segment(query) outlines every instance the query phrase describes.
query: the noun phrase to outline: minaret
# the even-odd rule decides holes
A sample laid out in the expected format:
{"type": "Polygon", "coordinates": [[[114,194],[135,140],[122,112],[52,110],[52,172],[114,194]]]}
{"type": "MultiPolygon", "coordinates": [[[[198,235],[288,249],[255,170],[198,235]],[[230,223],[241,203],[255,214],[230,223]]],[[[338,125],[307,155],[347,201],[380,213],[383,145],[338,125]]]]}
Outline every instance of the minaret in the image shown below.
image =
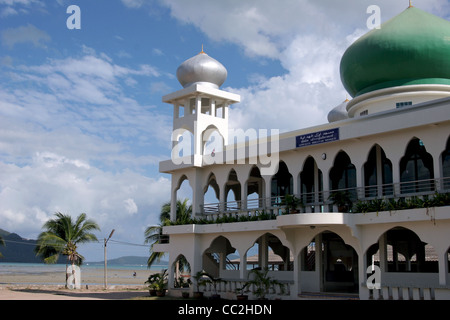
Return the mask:
{"type": "MultiPolygon", "coordinates": [[[[172,161],[176,164],[192,164],[196,167],[201,167],[204,163],[203,159],[205,143],[213,131],[217,131],[223,139],[224,146],[228,143],[228,114],[229,106],[240,101],[239,95],[220,90],[220,86],[224,83],[227,77],[227,71],[221,63],[207,55],[203,50],[202,45],[202,51],[198,54],[182,63],[177,70],[177,77],[183,89],[167,95],[163,97],[163,102],[172,104],[174,108],[173,119],[173,134],[172,138],[173,144],[172,161]],[[178,150],[177,145],[180,143],[179,138],[186,130],[193,134],[193,155],[188,157],[184,153],[182,159],[178,158],[178,150]]],[[[183,141],[184,149],[187,141],[183,141]]]]}

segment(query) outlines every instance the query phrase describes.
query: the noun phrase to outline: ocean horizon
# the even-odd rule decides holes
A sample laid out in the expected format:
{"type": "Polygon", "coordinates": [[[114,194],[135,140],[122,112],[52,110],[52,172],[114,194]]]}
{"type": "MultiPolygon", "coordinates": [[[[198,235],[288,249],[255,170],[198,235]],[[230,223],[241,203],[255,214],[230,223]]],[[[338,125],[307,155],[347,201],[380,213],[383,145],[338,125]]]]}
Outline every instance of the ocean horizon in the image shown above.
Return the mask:
{"type": "MultiPolygon", "coordinates": [[[[0,276],[3,274],[31,274],[51,272],[60,271],[65,271],[66,264],[56,264],[34,263],[27,263],[5,262],[0,262],[0,276]]],[[[147,265],[137,264],[113,264],[107,263],[107,269],[126,270],[141,270],[160,271],[168,268],[168,264],[161,264],[153,265],[149,268],[147,265]]],[[[86,263],[81,266],[81,270],[86,269],[104,269],[104,264],[96,263],[86,263]]]]}

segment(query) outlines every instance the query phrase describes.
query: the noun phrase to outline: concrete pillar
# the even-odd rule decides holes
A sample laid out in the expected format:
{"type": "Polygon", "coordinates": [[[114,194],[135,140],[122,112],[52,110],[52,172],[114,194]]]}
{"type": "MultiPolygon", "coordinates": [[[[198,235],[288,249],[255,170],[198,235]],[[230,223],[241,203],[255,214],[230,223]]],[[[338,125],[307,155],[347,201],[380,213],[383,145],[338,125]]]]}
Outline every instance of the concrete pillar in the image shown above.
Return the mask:
{"type": "Polygon", "coordinates": [[[447,284],[448,264],[447,250],[446,252],[445,250],[444,254],[440,254],[439,257],[438,261],[439,267],[438,265],[439,273],[439,285],[444,286],[448,285],[447,284]]]}
{"type": "Polygon", "coordinates": [[[388,267],[387,262],[387,234],[385,233],[380,237],[379,242],[379,253],[380,265],[380,269],[383,277],[383,273],[388,271],[387,268],[388,267]]]}
{"type": "Polygon", "coordinates": [[[268,238],[267,234],[266,234],[261,237],[260,237],[258,249],[258,256],[259,264],[262,270],[265,270],[263,269],[268,268],[268,238]]]}

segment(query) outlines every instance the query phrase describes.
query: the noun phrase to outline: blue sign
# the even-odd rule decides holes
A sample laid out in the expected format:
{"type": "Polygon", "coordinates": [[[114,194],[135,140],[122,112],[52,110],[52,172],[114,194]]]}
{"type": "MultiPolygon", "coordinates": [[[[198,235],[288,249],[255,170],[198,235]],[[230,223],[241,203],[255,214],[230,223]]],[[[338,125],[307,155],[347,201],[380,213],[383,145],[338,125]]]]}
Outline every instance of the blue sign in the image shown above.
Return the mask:
{"type": "Polygon", "coordinates": [[[333,128],[335,129],[326,130],[307,134],[298,136],[296,138],[296,146],[297,148],[302,147],[325,143],[334,141],[339,140],[339,128],[333,128]]]}

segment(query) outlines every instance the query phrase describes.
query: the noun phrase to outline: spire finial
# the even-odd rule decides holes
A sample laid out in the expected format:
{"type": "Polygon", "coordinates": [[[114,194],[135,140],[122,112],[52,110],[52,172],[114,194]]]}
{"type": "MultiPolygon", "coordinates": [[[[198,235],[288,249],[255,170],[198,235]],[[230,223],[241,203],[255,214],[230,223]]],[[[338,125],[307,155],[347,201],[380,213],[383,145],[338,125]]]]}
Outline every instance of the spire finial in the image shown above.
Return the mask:
{"type": "Polygon", "coordinates": [[[205,54],[203,46],[203,43],[202,45],[202,49],[200,53],[198,54],[205,54]]]}
{"type": "Polygon", "coordinates": [[[409,0],[409,8],[413,7],[412,2],[413,1],[409,0]]]}

